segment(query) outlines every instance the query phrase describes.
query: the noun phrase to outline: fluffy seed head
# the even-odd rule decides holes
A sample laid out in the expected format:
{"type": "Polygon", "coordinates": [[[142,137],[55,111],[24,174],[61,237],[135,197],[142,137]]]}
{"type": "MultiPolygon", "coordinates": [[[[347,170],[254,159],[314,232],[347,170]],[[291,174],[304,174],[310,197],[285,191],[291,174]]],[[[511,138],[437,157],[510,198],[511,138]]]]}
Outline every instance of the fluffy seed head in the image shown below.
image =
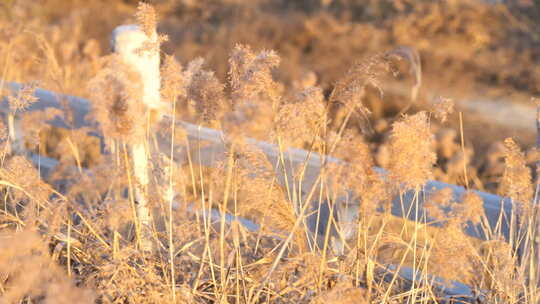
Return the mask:
{"type": "Polygon", "coordinates": [[[406,116],[400,121],[394,123],[390,138],[390,144],[391,158],[389,168],[391,177],[400,185],[410,189],[417,189],[423,185],[429,179],[433,177],[432,168],[436,161],[436,155],[433,150],[434,136],[430,130],[428,119],[426,112],[420,112],[411,116],[406,116]]]}
{"type": "Polygon", "coordinates": [[[229,76],[231,91],[231,101],[232,111],[224,116],[223,123],[224,128],[235,140],[239,140],[243,137],[248,136],[257,138],[267,140],[271,130],[270,126],[274,120],[276,109],[280,102],[282,89],[280,85],[272,79],[272,69],[278,66],[280,59],[278,55],[273,51],[262,51],[255,55],[248,46],[240,45],[236,45],[231,54],[229,61],[230,65],[229,76]]]}
{"type": "Polygon", "coordinates": [[[454,103],[452,99],[440,97],[432,103],[432,111],[435,117],[444,123],[447,120],[448,116],[454,112],[454,103]]]}
{"type": "Polygon", "coordinates": [[[224,86],[219,81],[214,74],[214,72],[204,69],[204,61],[202,58],[198,58],[189,63],[185,73],[185,77],[188,81],[186,89],[187,100],[194,106],[198,114],[200,122],[212,122],[218,120],[223,112],[227,107],[226,101],[223,90],[224,86]]]}
{"type": "Polygon", "coordinates": [[[448,213],[454,203],[453,189],[447,187],[442,189],[441,189],[429,194],[425,207],[431,217],[438,221],[443,221],[449,218],[448,213]]]}
{"type": "Polygon", "coordinates": [[[90,82],[89,86],[92,102],[92,114],[94,119],[98,122],[106,137],[123,140],[128,142],[137,141],[144,137],[145,130],[144,126],[146,114],[146,110],[141,100],[143,89],[139,73],[130,66],[126,64],[116,56],[109,57],[108,67],[101,70],[99,74],[90,82]]]}
{"type": "Polygon", "coordinates": [[[365,115],[369,114],[370,112],[363,104],[363,99],[365,96],[366,87],[371,86],[377,88],[381,93],[382,91],[379,82],[379,78],[382,73],[381,67],[385,70],[387,70],[387,63],[381,55],[378,55],[353,65],[343,78],[338,81],[335,86],[330,97],[330,102],[337,102],[352,110],[356,110],[365,115]]]}
{"type": "Polygon", "coordinates": [[[279,90],[272,77],[271,70],[280,64],[280,57],[273,51],[262,51],[255,56],[250,47],[243,45],[236,45],[229,59],[230,67],[229,75],[231,84],[233,103],[246,102],[254,102],[263,97],[269,98],[272,102],[276,102],[279,98],[279,90]]]}
{"type": "Polygon", "coordinates": [[[38,98],[34,96],[34,92],[37,87],[37,83],[31,81],[31,83],[23,85],[20,90],[19,90],[14,94],[9,94],[7,98],[9,103],[9,107],[12,112],[21,111],[25,110],[38,100],[38,98]]]}
{"type": "Polygon", "coordinates": [[[462,207],[461,212],[460,212],[463,218],[469,220],[474,224],[478,224],[481,222],[481,218],[485,216],[485,212],[482,198],[476,193],[471,191],[467,191],[463,196],[461,205],[462,207]]]}
{"type": "Polygon", "coordinates": [[[296,94],[291,101],[283,104],[279,107],[275,123],[274,124],[276,137],[280,136],[286,146],[290,145],[302,147],[302,144],[312,141],[317,134],[320,134],[321,128],[325,122],[326,114],[326,110],[324,104],[324,97],[320,88],[315,87],[307,88],[296,94]]]}
{"type": "Polygon", "coordinates": [[[157,23],[157,16],[154,7],[149,4],[142,2],[141,1],[138,5],[137,11],[135,15],[138,23],[141,27],[144,33],[149,37],[153,36],[155,34],[157,23]]]}
{"type": "Polygon", "coordinates": [[[533,192],[531,170],[526,166],[526,162],[524,154],[516,143],[510,138],[504,140],[505,152],[505,169],[500,188],[500,192],[504,195],[510,197],[515,201],[519,208],[518,212],[527,214],[530,203],[533,197],[533,192]]]}
{"type": "Polygon", "coordinates": [[[162,84],[161,91],[161,96],[163,100],[168,102],[172,102],[180,96],[186,96],[185,79],[183,73],[183,69],[181,64],[177,61],[175,57],[171,55],[166,55],[164,63],[161,69],[162,84]]]}

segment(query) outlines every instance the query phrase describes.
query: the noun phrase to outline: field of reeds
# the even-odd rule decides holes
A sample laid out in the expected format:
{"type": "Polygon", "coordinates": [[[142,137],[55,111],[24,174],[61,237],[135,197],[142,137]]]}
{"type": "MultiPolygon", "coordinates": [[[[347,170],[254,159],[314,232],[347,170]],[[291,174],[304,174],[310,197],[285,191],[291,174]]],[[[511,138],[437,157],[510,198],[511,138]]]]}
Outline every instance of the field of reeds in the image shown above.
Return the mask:
{"type": "Polygon", "coordinates": [[[0,0],[0,303],[539,303],[540,271],[538,188],[539,153],[535,140],[540,129],[540,114],[534,114],[529,127],[519,128],[494,119],[490,111],[470,112],[467,101],[480,98],[498,102],[501,107],[517,103],[536,113],[535,97],[540,93],[540,23],[540,4],[536,1],[483,1],[363,0],[150,1],[34,1],[0,0]]]}

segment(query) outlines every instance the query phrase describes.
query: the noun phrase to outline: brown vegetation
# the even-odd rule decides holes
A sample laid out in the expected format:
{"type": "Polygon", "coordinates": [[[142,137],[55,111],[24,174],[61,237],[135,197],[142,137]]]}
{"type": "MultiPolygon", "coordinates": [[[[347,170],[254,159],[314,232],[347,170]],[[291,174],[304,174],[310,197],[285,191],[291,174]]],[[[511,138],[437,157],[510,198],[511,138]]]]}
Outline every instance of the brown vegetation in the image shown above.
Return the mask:
{"type": "Polygon", "coordinates": [[[0,133],[0,189],[3,199],[0,208],[0,303],[439,303],[443,302],[510,303],[538,303],[538,214],[534,184],[536,177],[529,168],[538,162],[538,150],[523,152],[511,138],[483,153],[483,145],[459,129],[452,102],[444,97],[431,104],[418,90],[420,83],[432,90],[473,81],[481,88],[510,89],[537,95],[540,76],[528,66],[537,62],[538,39],[527,30],[535,25],[533,10],[524,13],[520,5],[490,6],[472,1],[366,1],[361,6],[355,1],[197,1],[159,2],[155,6],[164,20],[159,24],[152,5],[118,2],[85,4],[76,0],[35,4],[31,1],[0,1],[0,94],[9,106],[0,133]],[[160,109],[144,103],[142,77],[117,55],[103,55],[110,30],[126,20],[138,22],[150,43],[139,51],[174,50],[178,57],[163,55],[160,109]],[[502,235],[485,216],[480,196],[471,191],[457,199],[451,190],[440,190],[425,200],[426,214],[416,214],[416,223],[390,214],[391,197],[404,197],[412,189],[416,206],[426,181],[433,178],[477,189],[499,190],[519,206],[499,220],[511,222],[509,235],[502,235]],[[61,99],[62,110],[26,111],[36,101],[31,94],[37,84],[58,92],[91,98],[93,126],[76,129],[68,102],[61,99]],[[223,129],[227,150],[212,169],[196,162],[203,144],[190,142],[175,120],[184,120],[223,129]],[[295,147],[339,158],[347,162],[328,163],[323,156],[321,174],[310,189],[303,189],[305,167],[293,168],[292,180],[280,181],[280,170],[287,170],[286,148],[295,147]],[[474,294],[453,299],[432,279],[431,274],[468,284],[474,294]],[[32,154],[52,155],[60,161],[54,171],[43,175],[24,157],[32,154]],[[332,216],[319,235],[307,226],[308,217],[317,216],[317,203],[326,202],[332,216]],[[246,138],[255,138],[275,143],[281,152],[275,163],[246,138]],[[136,144],[144,148],[147,181],[136,174],[141,167],[133,149],[136,144]],[[350,203],[360,206],[352,221],[340,220],[340,212],[350,203]],[[406,267],[421,274],[409,280],[388,269],[390,264],[399,269],[406,267]],[[3,87],[6,80],[31,83],[15,94],[3,87]],[[224,221],[228,215],[252,220],[260,229],[249,229],[238,220],[224,221]],[[472,239],[465,233],[470,228],[483,230],[487,240],[472,239]],[[391,93],[396,82],[414,88],[401,96],[391,93]],[[51,128],[45,122],[56,117],[67,123],[67,128],[51,128]],[[170,138],[170,148],[156,149],[159,136],[170,138]],[[23,139],[11,135],[15,122],[24,135],[23,139]],[[413,49],[421,51],[424,77],[420,78],[420,63],[413,49]],[[149,210],[145,223],[140,209],[143,199],[149,210]],[[508,68],[492,67],[494,55],[508,68]],[[387,168],[387,177],[374,169],[375,164],[387,168]],[[381,106],[388,91],[392,100],[381,106]],[[156,34],[156,26],[169,37],[156,34]],[[394,48],[404,44],[415,48],[394,48]],[[94,134],[100,131],[103,143],[94,134]]]}

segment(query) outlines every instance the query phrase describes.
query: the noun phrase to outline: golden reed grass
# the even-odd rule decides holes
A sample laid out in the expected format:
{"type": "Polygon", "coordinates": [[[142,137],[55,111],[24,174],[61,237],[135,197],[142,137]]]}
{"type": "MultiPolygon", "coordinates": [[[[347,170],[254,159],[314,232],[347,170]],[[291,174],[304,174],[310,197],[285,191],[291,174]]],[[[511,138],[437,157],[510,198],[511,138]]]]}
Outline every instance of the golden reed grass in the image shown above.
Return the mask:
{"type": "MultiPolygon", "coordinates": [[[[67,111],[38,113],[24,111],[33,101],[34,85],[26,86],[14,96],[1,89],[12,111],[23,120],[25,154],[31,151],[53,153],[42,146],[56,145],[61,165],[45,178],[23,156],[12,153],[13,138],[9,137],[9,125],[1,128],[0,182],[3,200],[0,209],[0,303],[426,303],[453,302],[425,275],[411,282],[387,271],[387,263],[468,283],[476,295],[463,301],[482,303],[538,303],[537,280],[536,210],[532,176],[524,154],[512,140],[505,141],[502,157],[495,157],[493,166],[505,165],[501,190],[516,202],[520,229],[509,242],[495,231],[489,231],[486,242],[466,237],[465,229],[488,228],[481,199],[473,190],[458,198],[447,188],[425,198],[426,214],[418,215],[425,221],[416,223],[390,215],[391,200],[397,190],[403,196],[411,189],[419,196],[426,182],[436,174],[437,154],[448,160],[461,152],[455,134],[434,142],[445,134],[430,118],[445,120],[452,114],[452,102],[443,98],[428,111],[400,116],[393,124],[375,125],[371,131],[384,133],[389,179],[373,169],[381,157],[365,132],[367,124],[352,124],[368,117],[370,110],[366,105],[369,90],[384,88],[383,75],[393,69],[386,53],[354,64],[330,92],[318,86],[316,78],[291,87],[277,81],[275,74],[282,59],[272,50],[255,51],[248,46],[239,44],[232,49],[227,63],[228,79],[222,84],[218,75],[205,66],[204,59],[196,59],[182,66],[174,56],[166,56],[161,68],[161,96],[170,117],[158,122],[159,114],[148,119],[148,108],[140,100],[144,90],[140,75],[114,55],[97,58],[90,44],[83,47],[80,59],[86,72],[94,76],[87,86],[93,104],[92,119],[98,123],[110,152],[90,161],[85,148],[88,130],[72,130],[56,142],[43,121],[60,114],[68,118],[67,111]],[[182,130],[173,129],[175,118],[223,128],[227,134],[224,140],[228,149],[217,167],[211,169],[193,161],[201,146],[193,147],[182,130]],[[332,165],[327,162],[314,190],[302,188],[303,168],[294,168],[293,180],[283,184],[275,170],[286,170],[287,147],[300,147],[329,153],[347,162],[332,165]],[[126,144],[143,144],[148,154],[148,190],[144,193],[151,216],[148,239],[153,246],[150,252],[141,249],[135,189],[139,186],[126,144]],[[307,208],[312,201],[327,201],[337,215],[331,214],[320,243],[306,227],[308,217],[319,216],[320,210],[307,208]],[[272,161],[261,151],[244,140],[247,136],[276,142],[280,148],[280,158],[272,161]],[[346,227],[340,226],[340,204],[358,204],[358,211],[346,227]],[[153,148],[158,134],[170,138],[172,150],[178,149],[186,153],[165,153],[153,148]],[[248,230],[236,220],[227,225],[223,220],[227,214],[247,218],[259,225],[259,231],[248,230]],[[352,238],[339,247],[332,230],[351,229],[352,238]],[[345,108],[346,117],[333,128],[333,107],[345,108]]],[[[55,84],[62,92],[72,88],[69,69],[61,63],[77,55],[61,54],[37,41],[53,70],[46,80],[55,84]]],[[[152,6],[141,3],[135,18],[143,32],[154,39],[139,52],[155,51],[167,39],[156,32],[157,14],[152,6]]],[[[0,48],[1,61],[11,64],[16,36],[0,48]]],[[[6,65],[2,75],[2,82],[17,74],[15,66],[6,65]]]]}

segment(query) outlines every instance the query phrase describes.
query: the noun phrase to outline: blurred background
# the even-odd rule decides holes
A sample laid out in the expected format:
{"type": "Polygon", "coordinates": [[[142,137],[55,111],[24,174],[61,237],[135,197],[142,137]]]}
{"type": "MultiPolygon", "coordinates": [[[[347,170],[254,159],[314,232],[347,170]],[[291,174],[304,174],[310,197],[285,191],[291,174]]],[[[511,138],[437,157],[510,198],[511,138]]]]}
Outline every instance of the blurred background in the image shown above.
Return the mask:
{"type": "MultiPolygon", "coordinates": [[[[526,149],[529,164],[533,165],[538,158],[538,151],[534,149],[536,134],[536,106],[533,98],[540,96],[540,0],[491,1],[467,0],[426,1],[420,0],[165,0],[148,2],[154,5],[159,15],[158,30],[169,37],[161,51],[176,56],[183,65],[198,57],[204,58],[208,69],[215,71],[222,83],[227,83],[228,57],[235,43],[249,44],[254,50],[269,49],[277,51],[282,61],[274,76],[286,90],[316,85],[329,95],[336,81],[355,63],[405,45],[419,53],[422,67],[422,83],[417,100],[411,102],[410,91],[416,81],[408,61],[396,64],[398,76],[380,80],[383,95],[374,87],[365,101],[372,113],[368,122],[370,131],[365,134],[380,166],[385,166],[385,144],[392,122],[405,110],[409,113],[432,107],[435,100],[453,99],[456,109],[445,124],[432,124],[437,140],[438,161],[436,171],[437,179],[463,185],[463,161],[472,168],[469,172],[474,188],[496,191],[499,178],[504,170],[502,140],[511,136],[526,149]],[[464,138],[464,148],[461,144],[461,132],[464,138]]],[[[108,54],[110,33],[118,25],[132,22],[138,1],[116,0],[101,1],[65,0],[0,0],[0,79],[23,82],[38,81],[40,87],[67,94],[88,97],[87,83],[101,67],[100,57],[108,54]]],[[[339,123],[339,109],[334,109],[333,119],[339,123]]],[[[359,129],[365,122],[357,121],[350,125],[359,129]]]]}

